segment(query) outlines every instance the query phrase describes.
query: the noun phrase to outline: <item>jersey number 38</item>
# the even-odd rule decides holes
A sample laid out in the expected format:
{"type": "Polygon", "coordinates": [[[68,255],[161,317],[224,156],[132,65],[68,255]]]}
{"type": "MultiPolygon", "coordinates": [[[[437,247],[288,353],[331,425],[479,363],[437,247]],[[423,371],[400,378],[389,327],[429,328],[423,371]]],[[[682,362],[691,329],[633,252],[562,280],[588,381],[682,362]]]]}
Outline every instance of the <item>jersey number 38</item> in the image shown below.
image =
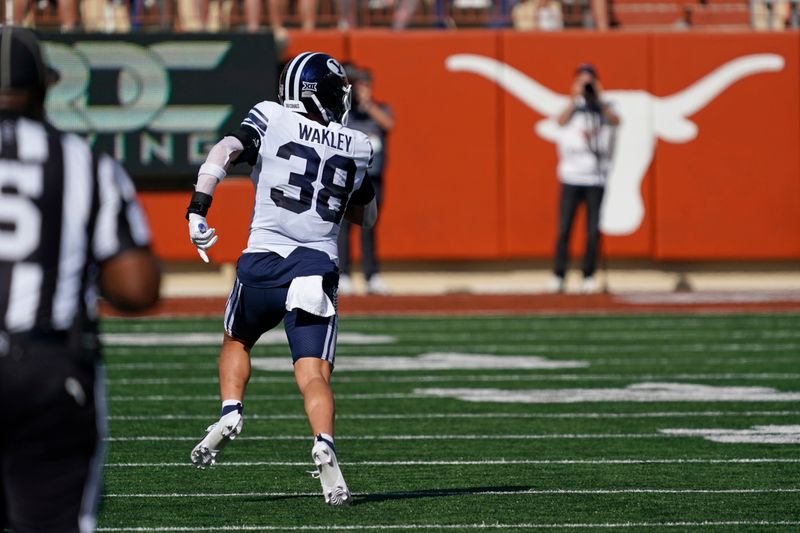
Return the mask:
{"type": "Polygon", "coordinates": [[[344,213],[344,208],[353,189],[356,170],[356,165],[353,159],[340,155],[334,155],[323,161],[314,148],[294,142],[290,142],[281,146],[276,153],[278,158],[289,160],[292,156],[306,160],[306,168],[303,174],[290,171],[288,183],[299,188],[299,198],[293,198],[286,195],[284,191],[274,186],[270,191],[270,197],[277,206],[299,214],[311,209],[315,190],[314,186],[322,164],[321,185],[317,195],[316,211],[325,222],[340,223],[344,213]],[[339,183],[335,182],[338,173],[339,183]],[[344,185],[340,184],[343,179],[344,185]]]}

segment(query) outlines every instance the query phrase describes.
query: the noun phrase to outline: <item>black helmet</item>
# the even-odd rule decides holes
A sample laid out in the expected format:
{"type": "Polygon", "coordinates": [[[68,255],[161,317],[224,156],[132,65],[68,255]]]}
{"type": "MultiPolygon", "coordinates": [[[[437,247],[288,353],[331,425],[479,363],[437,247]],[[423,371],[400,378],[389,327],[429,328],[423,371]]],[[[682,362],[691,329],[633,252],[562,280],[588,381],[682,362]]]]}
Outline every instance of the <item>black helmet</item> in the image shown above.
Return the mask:
{"type": "Polygon", "coordinates": [[[346,125],[351,99],[351,87],[344,69],[336,59],[323,53],[307,52],[298,55],[287,64],[281,74],[279,84],[279,101],[285,107],[296,112],[320,115],[326,123],[337,122],[346,125]]]}
{"type": "Polygon", "coordinates": [[[0,91],[5,91],[17,88],[39,89],[45,91],[48,72],[42,53],[38,38],[34,32],[26,28],[3,25],[0,38],[0,91]]]}

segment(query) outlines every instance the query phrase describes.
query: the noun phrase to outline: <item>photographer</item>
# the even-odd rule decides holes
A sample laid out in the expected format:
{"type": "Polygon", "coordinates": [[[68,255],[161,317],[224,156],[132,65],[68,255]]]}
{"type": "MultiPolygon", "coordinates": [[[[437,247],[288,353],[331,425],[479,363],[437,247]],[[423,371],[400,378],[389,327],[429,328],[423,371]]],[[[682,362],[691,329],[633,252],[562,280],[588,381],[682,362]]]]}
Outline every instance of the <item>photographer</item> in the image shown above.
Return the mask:
{"type": "Polygon", "coordinates": [[[565,287],[564,280],[568,262],[569,239],[575,214],[580,203],[584,203],[586,207],[587,233],[585,252],[582,265],[583,279],[581,291],[585,293],[597,292],[598,286],[594,276],[599,245],[599,228],[600,210],[607,177],[610,169],[614,138],[614,128],[621,120],[611,107],[602,97],[602,87],[599,82],[596,70],[591,64],[583,63],[576,70],[572,91],[573,98],[558,118],[558,123],[561,127],[557,145],[559,160],[557,172],[561,185],[558,232],[553,279],[551,283],[551,292],[563,292],[565,287]]]}

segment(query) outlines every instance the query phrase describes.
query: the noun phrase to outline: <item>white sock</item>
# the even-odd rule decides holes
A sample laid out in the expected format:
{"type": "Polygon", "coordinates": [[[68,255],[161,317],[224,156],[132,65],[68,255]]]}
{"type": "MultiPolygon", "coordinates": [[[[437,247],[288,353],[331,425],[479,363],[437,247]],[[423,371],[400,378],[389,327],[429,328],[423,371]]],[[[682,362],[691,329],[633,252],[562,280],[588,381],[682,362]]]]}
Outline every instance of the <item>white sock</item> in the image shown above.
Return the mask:
{"type": "Polygon", "coordinates": [[[331,447],[333,447],[334,443],[334,438],[330,435],[326,433],[321,433],[316,436],[327,441],[330,443],[331,447]]]}
{"type": "Polygon", "coordinates": [[[238,400],[224,400],[222,403],[221,412],[221,416],[224,416],[230,412],[236,410],[242,413],[242,403],[238,400]]]}

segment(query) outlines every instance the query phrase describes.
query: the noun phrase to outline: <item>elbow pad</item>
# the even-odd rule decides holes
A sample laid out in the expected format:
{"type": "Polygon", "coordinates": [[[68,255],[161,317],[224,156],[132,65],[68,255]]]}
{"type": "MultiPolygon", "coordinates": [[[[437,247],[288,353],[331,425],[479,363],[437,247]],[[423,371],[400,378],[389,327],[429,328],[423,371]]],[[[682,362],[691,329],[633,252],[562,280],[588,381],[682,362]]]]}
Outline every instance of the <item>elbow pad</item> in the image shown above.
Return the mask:
{"type": "Polygon", "coordinates": [[[233,164],[244,162],[252,166],[256,164],[261,142],[261,137],[253,128],[243,125],[226,135],[228,137],[233,137],[241,143],[242,147],[242,151],[237,158],[232,161],[233,164]]]}

